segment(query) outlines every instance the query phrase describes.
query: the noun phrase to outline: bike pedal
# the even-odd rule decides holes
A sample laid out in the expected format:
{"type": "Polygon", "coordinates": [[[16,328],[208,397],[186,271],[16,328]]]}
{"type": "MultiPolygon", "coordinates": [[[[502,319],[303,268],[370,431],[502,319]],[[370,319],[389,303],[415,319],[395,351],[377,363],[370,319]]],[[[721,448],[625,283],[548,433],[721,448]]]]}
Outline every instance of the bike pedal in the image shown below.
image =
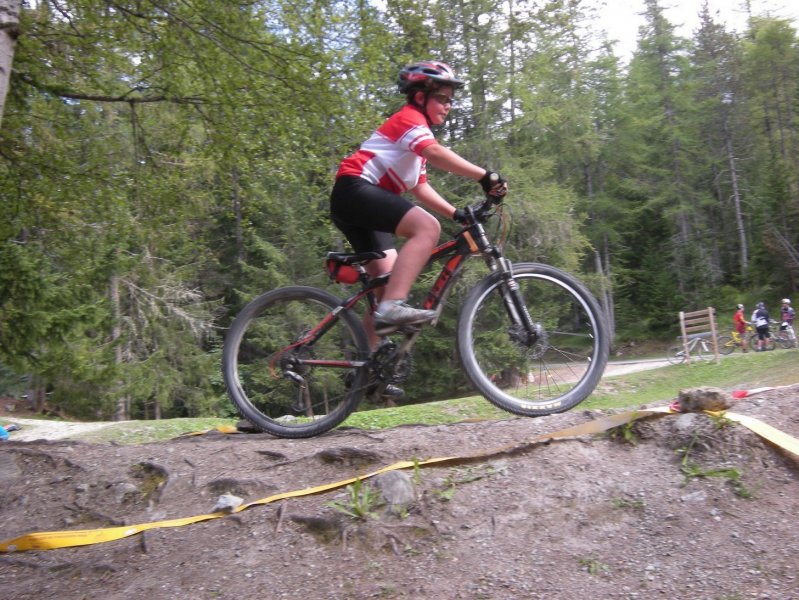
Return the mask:
{"type": "Polygon", "coordinates": [[[421,325],[402,325],[395,331],[402,334],[412,334],[421,331],[421,325]]]}

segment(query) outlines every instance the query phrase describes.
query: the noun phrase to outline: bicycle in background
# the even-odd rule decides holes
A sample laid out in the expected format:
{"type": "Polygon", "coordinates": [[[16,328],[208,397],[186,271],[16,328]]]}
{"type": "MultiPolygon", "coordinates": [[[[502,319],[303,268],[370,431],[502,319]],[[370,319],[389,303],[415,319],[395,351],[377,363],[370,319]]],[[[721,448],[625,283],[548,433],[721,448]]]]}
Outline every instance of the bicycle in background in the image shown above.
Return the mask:
{"type": "Polygon", "coordinates": [[[795,332],[793,327],[788,321],[779,322],[771,320],[771,324],[774,331],[773,336],[775,342],[785,349],[793,348],[797,347],[797,341],[795,332]]]}
{"type": "Polygon", "coordinates": [[[748,339],[748,347],[752,348],[752,343],[756,343],[757,339],[757,335],[751,325],[747,325],[744,334],[745,338],[736,330],[732,330],[729,336],[725,335],[719,336],[717,339],[719,353],[723,355],[729,355],[737,348],[742,348],[744,339],[748,339]]]}
{"type": "MultiPolygon", "coordinates": [[[[710,333],[700,333],[687,336],[688,340],[687,345],[682,344],[670,347],[667,352],[667,360],[672,364],[680,364],[686,361],[688,356],[702,360],[709,360],[714,358],[715,354],[710,333]],[[686,345],[688,351],[686,355],[686,345]]],[[[682,335],[676,339],[683,340],[682,335]]]]}

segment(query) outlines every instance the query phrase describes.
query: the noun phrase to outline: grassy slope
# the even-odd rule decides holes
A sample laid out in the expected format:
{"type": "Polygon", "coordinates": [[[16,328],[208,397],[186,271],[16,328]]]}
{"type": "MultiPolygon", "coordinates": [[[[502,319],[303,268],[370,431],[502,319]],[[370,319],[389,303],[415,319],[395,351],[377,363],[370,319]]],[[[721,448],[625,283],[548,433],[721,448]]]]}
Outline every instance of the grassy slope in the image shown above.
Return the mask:
{"type": "MultiPolygon", "coordinates": [[[[680,389],[702,386],[715,386],[726,390],[781,386],[799,382],[799,350],[779,350],[765,353],[736,354],[724,358],[718,365],[714,362],[696,362],[689,365],[679,365],[603,379],[594,394],[575,410],[633,408],[643,404],[660,403],[668,404],[676,397],[680,389]]],[[[370,429],[386,428],[406,424],[438,424],[472,420],[514,418],[507,413],[496,408],[480,396],[354,413],[345,423],[346,426],[370,429]]],[[[112,424],[101,430],[82,437],[88,441],[114,441],[125,444],[169,439],[188,432],[204,431],[222,425],[234,425],[236,420],[204,418],[200,419],[174,419],[158,421],[132,421],[112,424]]]]}

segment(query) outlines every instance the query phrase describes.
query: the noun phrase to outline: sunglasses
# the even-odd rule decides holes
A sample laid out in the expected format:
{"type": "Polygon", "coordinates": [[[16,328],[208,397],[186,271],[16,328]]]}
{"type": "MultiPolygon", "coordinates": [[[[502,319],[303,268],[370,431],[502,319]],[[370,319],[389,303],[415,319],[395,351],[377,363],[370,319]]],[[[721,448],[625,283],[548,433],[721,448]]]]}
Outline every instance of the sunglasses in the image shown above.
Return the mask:
{"type": "Polygon", "coordinates": [[[443,93],[434,93],[429,96],[442,105],[447,105],[447,104],[451,106],[455,104],[455,99],[443,93]]]}

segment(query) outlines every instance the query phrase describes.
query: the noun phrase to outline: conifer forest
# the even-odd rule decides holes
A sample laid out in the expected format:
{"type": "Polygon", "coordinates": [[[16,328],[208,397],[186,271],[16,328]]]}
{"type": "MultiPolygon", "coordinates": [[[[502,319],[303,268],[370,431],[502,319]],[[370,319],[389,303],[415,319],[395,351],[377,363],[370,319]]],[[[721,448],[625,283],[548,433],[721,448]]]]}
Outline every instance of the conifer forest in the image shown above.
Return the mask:
{"type": "MultiPolygon", "coordinates": [[[[664,15],[665,0],[647,0],[634,54],[622,59],[596,23],[596,9],[578,0],[0,0],[0,395],[29,394],[74,416],[109,419],[233,415],[220,372],[222,340],[232,317],[255,295],[286,284],[326,287],[343,297],[347,290],[330,282],[324,268],[324,252],[347,248],[328,216],[329,194],[338,163],[404,102],[395,84],[401,66],[430,57],[448,62],[467,83],[437,139],[473,162],[499,172],[509,181],[507,251],[511,259],[552,264],[578,275],[600,300],[617,343],[675,337],[678,311],[716,307],[726,328],[739,301],[749,310],[760,300],[776,313],[780,298],[795,295],[799,281],[799,39],[793,21],[751,13],[745,32],[730,31],[702,2],[696,3],[701,22],[688,39],[664,15]]],[[[415,403],[467,393],[452,338],[459,299],[456,289],[440,323],[415,347],[415,370],[405,389],[415,403]]],[[[453,205],[464,206],[481,198],[477,183],[430,169],[429,180],[453,205]]],[[[457,224],[442,223],[444,238],[457,224]]]]}

